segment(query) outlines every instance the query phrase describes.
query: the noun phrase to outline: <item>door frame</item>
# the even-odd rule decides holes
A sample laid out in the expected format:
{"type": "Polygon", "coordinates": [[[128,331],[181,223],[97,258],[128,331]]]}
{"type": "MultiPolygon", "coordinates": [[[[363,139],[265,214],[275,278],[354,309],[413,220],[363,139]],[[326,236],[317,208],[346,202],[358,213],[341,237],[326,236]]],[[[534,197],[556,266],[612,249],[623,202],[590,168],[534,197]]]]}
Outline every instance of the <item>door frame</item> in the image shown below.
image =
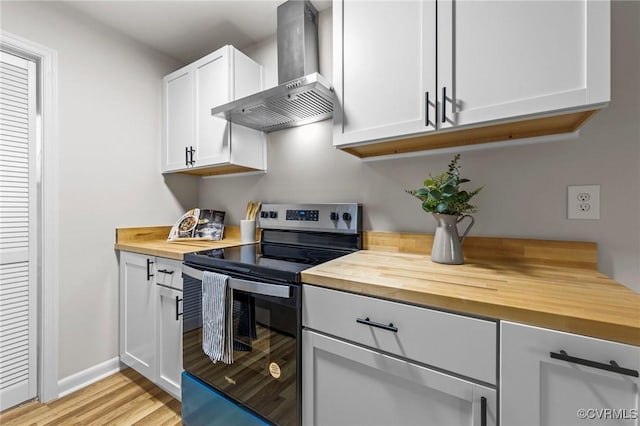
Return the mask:
{"type": "Polygon", "coordinates": [[[38,314],[37,339],[38,345],[37,358],[37,396],[42,403],[58,398],[58,246],[58,157],[57,134],[58,130],[57,109],[57,51],[2,30],[0,34],[0,50],[34,61],[36,65],[37,88],[36,93],[37,115],[41,120],[36,120],[36,172],[40,186],[36,196],[38,201],[38,265],[37,284],[39,305],[37,309],[38,314]]]}

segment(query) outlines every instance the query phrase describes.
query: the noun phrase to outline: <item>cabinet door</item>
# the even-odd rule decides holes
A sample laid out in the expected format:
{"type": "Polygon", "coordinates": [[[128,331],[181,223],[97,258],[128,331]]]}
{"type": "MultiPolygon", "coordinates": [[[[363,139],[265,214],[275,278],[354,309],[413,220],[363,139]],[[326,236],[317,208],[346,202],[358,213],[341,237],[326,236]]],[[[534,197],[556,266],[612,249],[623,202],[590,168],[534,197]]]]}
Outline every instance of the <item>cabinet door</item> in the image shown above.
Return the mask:
{"type": "Polygon", "coordinates": [[[177,399],[181,399],[182,348],[182,292],[178,290],[158,285],[156,285],[158,306],[157,319],[157,347],[156,351],[157,357],[157,384],[177,399]]]}
{"type": "Polygon", "coordinates": [[[346,342],[304,329],[303,334],[303,420],[304,426],[343,425],[427,425],[440,426],[444,425],[475,426],[496,424],[496,396],[495,390],[431,370],[427,368],[346,342]]]}
{"type": "Polygon", "coordinates": [[[167,76],[163,79],[164,91],[164,125],[162,151],[162,171],[165,172],[185,169],[188,167],[186,150],[190,147],[195,145],[193,116],[194,110],[194,77],[188,66],[167,76]]]}
{"type": "Polygon", "coordinates": [[[198,167],[229,162],[230,158],[230,138],[229,123],[225,119],[213,117],[211,113],[211,108],[231,101],[232,88],[230,78],[230,63],[229,46],[226,46],[199,60],[193,64],[195,83],[195,124],[197,145],[194,157],[195,162],[194,167],[198,167]]]}
{"type": "MultiPolygon", "coordinates": [[[[231,155],[231,163],[250,168],[262,170],[266,169],[266,134],[257,130],[231,123],[230,128],[232,142],[231,155]]],[[[231,48],[233,75],[233,88],[232,99],[235,100],[251,95],[262,90],[263,86],[262,69],[263,67],[235,48],[231,48]]]]}
{"type": "Polygon", "coordinates": [[[122,362],[128,365],[150,380],[155,382],[155,310],[156,302],[155,297],[154,258],[149,256],[126,252],[121,252],[120,257],[120,357],[122,362]]]}
{"type": "Polygon", "coordinates": [[[606,425],[638,425],[637,408],[640,403],[639,393],[640,381],[637,376],[618,373],[587,365],[583,361],[592,361],[607,365],[613,360],[621,367],[637,372],[640,368],[640,348],[602,340],[513,323],[503,322],[501,326],[501,386],[500,398],[501,424],[514,426],[525,425],[566,426],[591,424],[606,425]],[[572,362],[553,358],[550,353],[561,354],[561,351],[582,361],[572,362]]]}
{"type": "Polygon", "coordinates": [[[436,34],[435,1],[340,1],[334,2],[334,85],[338,100],[334,113],[334,145],[345,145],[372,140],[389,138],[432,130],[435,123],[435,38],[436,34]]]}
{"type": "Polygon", "coordinates": [[[438,123],[441,128],[513,118],[530,114],[556,111],[609,101],[609,3],[605,1],[536,1],[530,0],[516,1],[438,0],[438,88],[439,102],[445,101],[446,117],[438,123]]]}

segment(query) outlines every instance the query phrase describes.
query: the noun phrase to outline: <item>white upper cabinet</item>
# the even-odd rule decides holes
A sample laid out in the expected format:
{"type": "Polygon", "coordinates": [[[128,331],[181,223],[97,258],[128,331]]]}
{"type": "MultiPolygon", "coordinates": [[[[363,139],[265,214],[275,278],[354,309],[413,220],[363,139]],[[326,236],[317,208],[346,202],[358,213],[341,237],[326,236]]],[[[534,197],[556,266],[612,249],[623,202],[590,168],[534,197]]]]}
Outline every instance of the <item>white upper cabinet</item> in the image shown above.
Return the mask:
{"type": "Polygon", "coordinates": [[[609,4],[605,1],[470,1],[439,0],[437,8],[438,20],[438,73],[439,103],[444,102],[445,117],[439,121],[439,128],[482,123],[528,115],[576,108],[609,102],[609,4]]]}
{"type": "Polygon", "coordinates": [[[339,100],[338,107],[334,112],[335,138],[336,144],[348,144],[365,140],[393,137],[399,134],[408,134],[435,129],[435,107],[426,105],[428,101],[435,102],[436,76],[436,62],[435,1],[417,2],[375,1],[371,2],[355,1],[346,1],[334,3],[334,56],[335,76],[343,76],[335,79],[335,90],[339,100]],[[343,22],[344,26],[337,24],[343,22]]]}
{"type": "Polygon", "coordinates": [[[558,1],[413,0],[397,2],[334,0],[334,84],[339,105],[334,114],[334,144],[357,155],[378,155],[372,150],[357,151],[350,148],[364,144],[418,137],[438,138],[438,142],[431,145],[417,142],[403,148],[408,151],[490,141],[573,131],[590,116],[583,111],[604,107],[610,98],[610,19],[609,2],[588,0],[558,1]],[[557,120],[535,125],[505,128],[478,136],[476,141],[457,142],[454,138],[474,139],[465,129],[501,125],[560,114],[568,115],[562,123],[557,120]],[[443,137],[447,129],[460,131],[443,137]]]}
{"type": "Polygon", "coordinates": [[[193,141],[194,130],[192,117],[194,108],[193,99],[193,74],[184,69],[170,75],[164,80],[165,112],[165,143],[163,147],[163,171],[178,170],[186,167],[188,158],[186,141],[193,141]]]}
{"type": "Polygon", "coordinates": [[[193,68],[194,72],[195,94],[195,142],[194,168],[202,164],[216,164],[229,162],[230,138],[229,127],[230,123],[223,119],[211,117],[211,108],[228,102],[232,100],[232,90],[229,71],[230,61],[228,50],[223,48],[208,56],[195,62],[193,68]]]}
{"type": "Polygon", "coordinates": [[[262,67],[231,46],[226,46],[170,74],[163,79],[164,89],[164,123],[162,147],[162,173],[179,172],[198,175],[207,175],[266,169],[264,133],[233,125],[225,120],[211,115],[211,108],[262,90],[262,67]]]}

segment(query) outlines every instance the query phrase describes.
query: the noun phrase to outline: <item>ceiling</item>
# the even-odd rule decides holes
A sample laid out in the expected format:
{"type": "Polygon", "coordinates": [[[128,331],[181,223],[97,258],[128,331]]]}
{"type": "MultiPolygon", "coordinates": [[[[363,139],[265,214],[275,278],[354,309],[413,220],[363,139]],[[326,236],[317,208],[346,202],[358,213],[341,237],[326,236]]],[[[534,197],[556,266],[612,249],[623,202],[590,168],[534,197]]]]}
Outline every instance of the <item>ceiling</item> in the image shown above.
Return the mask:
{"type": "MultiPolygon", "coordinates": [[[[193,61],[228,43],[242,50],[276,33],[276,7],[285,0],[205,0],[195,1],[173,0],[158,1],[154,0],[122,1],[70,1],[62,2],[74,9],[136,40],[185,64],[193,61]]],[[[319,11],[331,8],[331,0],[314,0],[313,3],[319,11]]]]}

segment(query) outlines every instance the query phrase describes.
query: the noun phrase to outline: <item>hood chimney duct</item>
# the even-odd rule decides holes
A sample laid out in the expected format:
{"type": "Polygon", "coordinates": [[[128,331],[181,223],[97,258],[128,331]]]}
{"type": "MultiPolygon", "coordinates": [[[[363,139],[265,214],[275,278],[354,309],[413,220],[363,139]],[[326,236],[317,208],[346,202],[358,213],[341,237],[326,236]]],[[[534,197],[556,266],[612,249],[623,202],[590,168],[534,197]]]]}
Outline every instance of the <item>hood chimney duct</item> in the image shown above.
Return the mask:
{"type": "Polygon", "coordinates": [[[290,0],[278,6],[277,11],[277,46],[278,68],[278,85],[319,71],[318,46],[318,22],[317,11],[308,0],[290,0]]]}
{"type": "Polygon", "coordinates": [[[333,105],[335,98],[331,84],[319,73],[318,30],[318,12],[309,0],[289,0],[277,7],[277,36],[278,86],[262,91],[211,109],[211,114],[220,118],[224,118],[233,123],[266,132],[274,131],[307,124],[331,118],[333,113],[333,105]]]}

